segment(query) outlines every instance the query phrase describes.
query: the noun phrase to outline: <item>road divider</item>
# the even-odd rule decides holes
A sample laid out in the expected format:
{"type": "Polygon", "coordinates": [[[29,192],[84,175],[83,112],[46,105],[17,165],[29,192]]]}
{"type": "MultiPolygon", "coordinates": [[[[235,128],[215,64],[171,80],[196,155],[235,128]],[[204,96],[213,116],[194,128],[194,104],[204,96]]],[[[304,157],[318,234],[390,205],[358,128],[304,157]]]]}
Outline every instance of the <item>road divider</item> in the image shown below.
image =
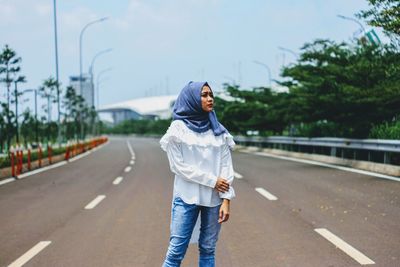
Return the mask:
{"type": "Polygon", "coordinates": [[[66,164],[68,163],[66,161],[62,161],[48,166],[37,169],[33,171],[22,174],[18,176],[18,179],[22,179],[32,175],[46,171],[66,164]]]}
{"type": "Polygon", "coordinates": [[[28,251],[15,261],[9,265],[7,266],[10,267],[20,267],[27,263],[30,260],[39,253],[45,248],[52,243],[50,242],[52,241],[42,241],[40,242],[28,251]]]}
{"type": "Polygon", "coordinates": [[[77,156],[73,157],[73,158],[68,160],[69,162],[73,162],[90,154],[91,152],[92,151],[87,151],[77,156]]]}
{"type": "Polygon", "coordinates": [[[7,167],[1,170],[2,174],[13,176],[0,181],[0,186],[38,173],[64,165],[68,162],[72,162],[81,158],[100,148],[108,143],[108,138],[103,137],[90,140],[80,144],[69,144],[56,146],[53,148],[49,144],[44,152],[41,145],[35,150],[31,150],[30,145],[25,152],[21,147],[19,147],[10,149],[10,167],[7,167]]]}
{"type": "Polygon", "coordinates": [[[98,205],[102,200],[106,198],[106,196],[104,195],[100,195],[98,196],[85,207],[85,209],[92,209],[98,205]]]}
{"type": "Polygon", "coordinates": [[[262,152],[242,151],[245,153],[274,158],[292,161],[301,163],[314,165],[331,168],[338,169],[344,171],[352,172],[375,177],[380,178],[391,180],[395,181],[400,182],[400,178],[398,177],[382,174],[377,173],[369,171],[362,170],[349,167],[340,166],[327,163],[323,163],[315,161],[303,159],[292,158],[285,156],[274,155],[269,153],[262,152]]]}
{"type": "Polygon", "coordinates": [[[119,176],[121,177],[117,177],[113,182],[114,185],[118,185],[123,179],[123,177],[119,176]]]}
{"type": "Polygon", "coordinates": [[[256,191],[263,196],[269,200],[274,201],[278,199],[277,197],[273,195],[263,188],[259,187],[258,187],[254,189],[256,190],[256,191]]]}
{"type": "Polygon", "coordinates": [[[319,229],[314,229],[315,231],[326,239],[355,260],[360,264],[362,265],[366,265],[375,264],[375,262],[353,247],[340,238],[335,235],[328,230],[324,228],[317,228],[319,229]]]}
{"type": "Polygon", "coordinates": [[[6,184],[12,182],[16,180],[15,178],[10,178],[0,181],[0,185],[6,184]]]}

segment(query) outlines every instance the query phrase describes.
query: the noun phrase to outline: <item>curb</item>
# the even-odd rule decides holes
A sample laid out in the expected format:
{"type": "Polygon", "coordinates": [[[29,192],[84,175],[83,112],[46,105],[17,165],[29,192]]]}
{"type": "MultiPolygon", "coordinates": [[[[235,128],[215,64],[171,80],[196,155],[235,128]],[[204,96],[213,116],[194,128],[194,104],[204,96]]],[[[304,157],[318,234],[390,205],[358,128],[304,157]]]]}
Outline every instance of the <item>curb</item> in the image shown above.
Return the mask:
{"type": "Polygon", "coordinates": [[[0,186],[19,180],[25,179],[26,177],[39,173],[55,168],[62,166],[80,159],[103,147],[109,143],[111,141],[107,140],[108,141],[94,148],[93,149],[67,160],[63,160],[59,162],[40,168],[34,170],[29,172],[26,172],[22,174],[15,177],[4,178],[4,179],[0,181],[0,186]]]}

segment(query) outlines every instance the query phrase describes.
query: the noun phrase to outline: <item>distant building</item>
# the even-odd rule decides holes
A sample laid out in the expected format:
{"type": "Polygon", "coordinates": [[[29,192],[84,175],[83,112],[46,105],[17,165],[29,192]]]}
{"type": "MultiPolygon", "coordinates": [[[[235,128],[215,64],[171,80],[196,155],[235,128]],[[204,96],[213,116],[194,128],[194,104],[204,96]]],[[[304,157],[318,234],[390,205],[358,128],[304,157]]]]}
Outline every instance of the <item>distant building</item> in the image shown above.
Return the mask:
{"type": "Polygon", "coordinates": [[[151,119],[153,120],[162,119],[166,119],[171,118],[172,110],[174,104],[177,97],[176,94],[172,96],[163,96],[140,98],[104,106],[97,110],[100,118],[102,121],[110,125],[115,125],[121,123],[122,121],[129,120],[151,119]]]}
{"type": "Polygon", "coordinates": [[[77,95],[82,95],[88,106],[89,107],[91,107],[95,105],[94,98],[94,88],[90,75],[86,74],[85,73],[82,77],[82,91],[81,93],[80,86],[81,84],[79,76],[70,76],[70,86],[72,86],[75,90],[77,95]]]}
{"type": "MultiPolygon", "coordinates": [[[[171,118],[172,114],[173,107],[176,101],[177,95],[171,95],[169,96],[162,96],[139,98],[104,106],[97,110],[100,118],[103,122],[109,125],[116,125],[120,123],[125,120],[130,120],[151,119],[155,120],[160,119],[167,119],[171,118]]],[[[227,101],[234,101],[235,99],[223,92],[215,92],[215,95],[227,101]]]]}

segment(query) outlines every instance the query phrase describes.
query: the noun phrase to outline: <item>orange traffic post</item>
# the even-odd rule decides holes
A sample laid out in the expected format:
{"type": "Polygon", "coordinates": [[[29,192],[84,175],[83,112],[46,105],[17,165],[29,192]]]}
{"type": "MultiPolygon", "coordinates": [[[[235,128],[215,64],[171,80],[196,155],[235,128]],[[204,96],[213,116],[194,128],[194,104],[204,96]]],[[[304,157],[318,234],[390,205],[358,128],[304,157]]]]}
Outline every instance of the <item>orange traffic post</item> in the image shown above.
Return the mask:
{"type": "Polygon", "coordinates": [[[50,145],[48,145],[47,150],[48,154],[48,158],[49,164],[52,164],[52,149],[50,145]]]}
{"type": "Polygon", "coordinates": [[[70,151],[69,150],[69,146],[67,145],[66,147],[65,160],[69,160],[69,155],[70,151]]]}
{"type": "Polygon", "coordinates": [[[31,169],[31,152],[30,148],[28,148],[27,161],[27,167],[30,172],[31,169]]]}
{"type": "Polygon", "coordinates": [[[22,166],[23,168],[23,152],[21,148],[19,150],[19,161],[18,170],[18,174],[21,174],[23,169],[22,166]]]}
{"type": "Polygon", "coordinates": [[[11,169],[12,177],[13,177],[17,176],[15,174],[15,164],[14,153],[12,150],[10,153],[11,169]]]}
{"type": "Polygon", "coordinates": [[[42,164],[42,148],[43,147],[39,146],[38,155],[38,163],[40,168],[42,166],[41,162],[42,164]]]}

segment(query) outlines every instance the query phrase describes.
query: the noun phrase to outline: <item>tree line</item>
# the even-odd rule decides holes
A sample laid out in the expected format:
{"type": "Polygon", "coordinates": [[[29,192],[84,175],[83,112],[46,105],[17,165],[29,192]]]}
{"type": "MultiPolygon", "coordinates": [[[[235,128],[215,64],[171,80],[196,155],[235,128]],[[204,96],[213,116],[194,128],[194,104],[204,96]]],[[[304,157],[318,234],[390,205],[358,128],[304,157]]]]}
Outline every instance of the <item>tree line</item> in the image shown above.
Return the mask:
{"type": "MultiPolygon", "coordinates": [[[[282,68],[280,79],[275,81],[286,91],[277,91],[269,87],[243,88],[234,84],[224,84],[224,92],[235,100],[229,101],[217,97],[215,108],[221,122],[234,134],[284,135],[294,136],[317,137],[327,136],[332,137],[363,138],[400,139],[400,6],[398,0],[368,0],[371,9],[360,11],[356,16],[366,21],[369,25],[382,28],[391,41],[387,44],[371,43],[365,36],[348,42],[337,42],[330,40],[317,39],[302,46],[298,61],[282,68]]],[[[106,131],[113,133],[155,133],[162,134],[168,126],[168,120],[150,123],[128,121],[106,131]]]]}
{"type": "Polygon", "coordinates": [[[337,42],[319,39],[303,45],[297,62],[283,68],[281,72],[281,79],[275,82],[288,90],[284,92],[277,92],[267,87],[252,88],[247,90],[235,85],[225,85],[225,91],[236,100],[231,103],[218,98],[221,120],[235,133],[246,134],[250,130],[255,131],[263,135],[285,135],[315,137],[320,136],[360,138],[371,138],[400,139],[400,6],[398,1],[390,0],[369,0],[370,10],[361,11],[357,16],[373,26],[382,27],[386,35],[390,38],[391,42],[387,44],[379,44],[368,41],[365,36],[348,42],[337,42]]]}
{"type": "MultiPolygon", "coordinates": [[[[75,92],[74,88],[70,86],[63,89],[60,83],[52,77],[47,78],[37,88],[21,90],[21,85],[27,81],[25,76],[21,74],[21,66],[22,60],[13,49],[6,44],[1,51],[0,56],[0,88],[3,88],[3,96],[0,100],[1,111],[0,112],[0,152],[7,151],[11,145],[32,143],[36,145],[40,142],[60,142],[72,139],[84,139],[87,134],[93,134],[98,133],[98,123],[97,114],[94,107],[89,107],[83,97],[75,92]],[[33,97],[44,100],[44,104],[37,108],[41,114],[37,114],[30,108],[21,109],[21,101],[23,101],[23,95],[28,93],[33,97]],[[60,109],[57,111],[61,119],[59,123],[51,118],[53,105],[57,103],[60,101],[60,109]],[[58,100],[58,95],[62,96],[58,100]]],[[[39,101],[35,101],[35,105],[39,105],[39,101]]]]}

